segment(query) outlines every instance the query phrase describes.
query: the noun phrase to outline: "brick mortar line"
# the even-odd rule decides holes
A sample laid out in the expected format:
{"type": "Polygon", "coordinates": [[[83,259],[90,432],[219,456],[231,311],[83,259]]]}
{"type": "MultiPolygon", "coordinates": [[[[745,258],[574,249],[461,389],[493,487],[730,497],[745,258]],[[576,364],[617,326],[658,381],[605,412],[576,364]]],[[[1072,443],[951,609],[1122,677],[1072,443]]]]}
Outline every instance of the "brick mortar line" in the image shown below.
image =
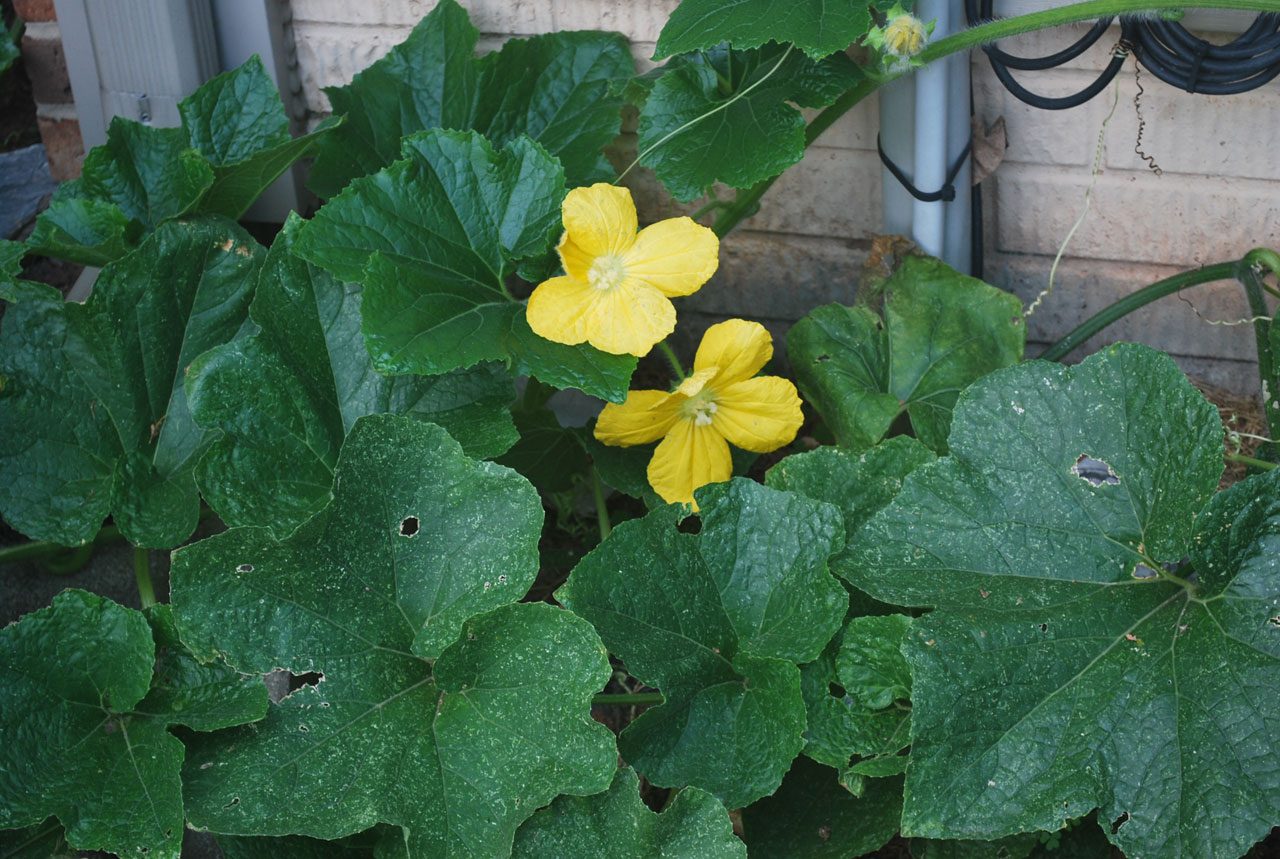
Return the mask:
{"type": "Polygon", "coordinates": [[[41,39],[39,40],[50,39],[61,40],[60,27],[57,21],[41,21],[37,22],[25,22],[24,38],[41,39]]]}

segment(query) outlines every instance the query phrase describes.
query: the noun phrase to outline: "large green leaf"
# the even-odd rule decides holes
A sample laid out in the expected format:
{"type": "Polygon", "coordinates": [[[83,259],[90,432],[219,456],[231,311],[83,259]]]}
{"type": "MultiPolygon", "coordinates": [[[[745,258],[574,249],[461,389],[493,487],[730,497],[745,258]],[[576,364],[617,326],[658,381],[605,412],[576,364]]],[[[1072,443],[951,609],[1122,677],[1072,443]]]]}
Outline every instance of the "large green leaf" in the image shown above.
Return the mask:
{"type": "Polygon", "coordinates": [[[0,426],[0,510],[8,523],[32,537],[74,546],[93,538],[106,515],[113,514],[124,535],[137,546],[169,548],[190,537],[198,518],[199,499],[191,472],[210,439],[193,421],[183,383],[185,370],[200,353],[232,339],[243,325],[265,251],[232,222],[213,218],[162,225],[138,250],[104,269],[85,304],[66,303],[55,293],[33,293],[7,310],[0,347],[0,426]]]}
{"type": "Polygon", "coordinates": [[[806,107],[824,107],[863,77],[861,71],[842,53],[815,61],[775,44],[753,50],[730,50],[723,47],[674,59],[652,85],[640,117],[638,147],[665,187],[678,199],[686,202],[704,194],[715,181],[742,188],[780,173],[803,158],[805,146],[805,119],[791,103],[806,107]]]}
{"type": "Polygon", "coordinates": [[[202,154],[214,167],[214,182],[198,205],[198,211],[221,214],[236,219],[294,162],[308,155],[337,123],[323,124],[313,132],[295,140],[289,136],[287,116],[277,90],[257,54],[237,68],[216,76],[179,103],[182,125],[188,136],[190,146],[202,154]]]}
{"type": "Polygon", "coordinates": [[[1222,468],[1222,435],[1216,411],[1186,380],[1168,357],[1143,347],[1122,344],[1070,368],[1035,361],[997,372],[968,389],[959,402],[951,437],[952,455],[911,474],[898,497],[862,529],[837,570],[874,596],[905,605],[936,606],[935,612],[916,620],[904,646],[913,674],[912,756],[907,775],[904,833],[924,836],[990,839],[1032,829],[1054,830],[1097,805],[1101,823],[1126,854],[1146,857],[1237,856],[1280,821],[1280,752],[1273,743],[1280,729],[1280,522],[1280,472],[1253,478],[1210,500],[1222,468]]]}
{"type": "Polygon", "coordinates": [[[885,322],[865,307],[823,306],[795,324],[787,336],[787,347],[800,389],[832,428],[840,445],[860,449],[881,439],[900,412],[907,411],[917,437],[934,450],[945,453],[953,406],[962,388],[989,372],[1021,360],[1026,338],[1019,299],[1011,294],[961,274],[935,258],[911,255],[883,285],[885,322]]]}
{"type": "Polygon", "coordinates": [[[742,814],[744,836],[750,857],[764,859],[847,859],[869,853],[883,846],[897,832],[902,801],[900,779],[882,780],[871,785],[862,796],[855,798],[840,786],[835,771],[799,756],[777,792],[748,806],[742,814]]]}
{"type": "Polygon", "coordinates": [[[259,672],[280,666],[294,673],[319,672],[324,679],[287,697],[251,730],[240,729],[200,738],[191,745],[184,775],[187,811],[194,824],[220,832],[336,838],[360,831],[379,821],[403,827],[412,857],[504,855],[519,824],[559,793],[589,794],[606,788],[615,768],[615,747],[607,730],[588,717],[590,699],[610,674],[600,641],[585,622],[547,604],[514,605],[534,580],[543,513],[537,494],[524,479],[499,465],[468,460],[457,443],[437,426],[402,417],[374,414],[358,420],[340,453],[332,505],[282,542],[260,528],[237,528],[174,553],[173,600],[184,640],[199,654],[223,653],[240,670],[259,672]]]}
{"type": "Polygon", "coordinates": [[[796,663],[814,660],[840,625],[848,597],[827,571],[826,558],[844,539],[837,511],[828,505],[739,479],[698,490],[702,527],[697,537],[677,530],[681,507],[672,505],[621,525],[577,566],[556,596],[595,625],[611,652],[622,658],[631,673],[664,693],[666,703],[643,714],[621,734],[622,755],[653,783],[665,786],[695,785],[713,793],[731,809],[773,791],[802,745],[804,711],[796,663]]]}
{"type": "Polygon", "coordinates": [[[224,665],[199,666],[180,648],[161,608],[153,615],[162,650],[159,666],[152,631],[144,615],[83,591],[67,590],[55,597],[52,605],[0,631],[0,829],[30,826],[54,814],[66,828],[65,839],[76,848],[177,858],[182,845],[183,809],[179,771],[183,757],[183,745],[168,733],[168,726],[221,727],[260,718],[266,709],[266,690],[260,679],[230,674],[224,665]],[[147,693],[157,669],[161,685],[147,693]]]}
{"type": "Polygon", "coordinates": [[[572,386],[615,401],[624,400],[635,358],[607,355],[587,345],[568,347],[541,339],[528,330],[523,305],[511,299],[504,281],[515,271],[519,259],[545,251],[559,223],[565,180],[558,162],[529,137],[519,137],[497,152],[479,134],[435,129],[404,139],[404,159],[372,176],[356,180],[303,227],[296,245],[298,254],[342,279],[364,283],[363,332],[375,367],[382,372],[436,374],[488,360],[504,360],[556,387],[572,386]]]}
{"type": "Polygon", "coordinates": [[[193,415],[201,426],[222,431],[197,467],[196,479],[207,501],[229,525],[267,524],[283,536],[329,502],[334,468],[343,439],[359,416],[377,413],[404,414],[443,425],[472,456],[494,456],[506,450],[517,438],[507,406],[514,394],[510,378],[491,364],[435,376],[385,377],[374,371],[360,334],[360,287],[339,281],[291,253],[302,221],[294,214],[274,242],[261,275],[249,315],[261,331],[207,352],[189,367],[186,383],[193,415]]]}
{"type": "Polygon", "coordinates": [[[255,55],[238,68],[216,76],[178,104],[182,126],[175,128],[158,128],[117,117],[112,120],[106,144],[93,148],[86,158],[81,178],[62,187],[47,211],[40,215],[28,245],[33,252],[99,266],[122,257],[160,223],[190,213],[219,214],[236,220],[292,164],[309,153],[337,123],[325,123],[310,134],[291,140],[283,104],[260,59],[255,55]]]}
{"type": "Polygon", "coordinates": [[[588,31],[555,33],[507,41],[500,50],[477,60],[474,56],[479,33],[456,0],[441,0],[400,46],[356,76],[349,86],[326,89],[335,114],[346,114],[347,124],[321,145],[309,185],[324,198],[337,195],[355,178],[377,172],[400,157],[400,139],[429,128],[476,130],[499,147],[527,134],[560,160],[572,185],[610,179],[613,174],[601,151],[620,131],[621,99],[615,96],[611,84],[635,74],[626,41],[620,34],[588,31]]]}
{"type": "Polygon", "coordinates": [[[608,792],[584,798],[563,796],[522,824],[514,842],[513,859],[596,859],[608,856],[631,857],[661,857],[665,859],[746,859],[746,847],[736,838],[724,807],[711,795],[696,788],[683,789],[660,815],[648,810],[638,795],[639,780],[630,768],[619,769],[608,792]]]}
{"type": "Polygon", "coordinates": [[[885,9],[893,4],[882,0],[869,3],[864,0],[684,0],[672,14],[660,34],[655,53],[657,57],[710,48],[725,41],[737,48],[757,47],[770,41],[792,42],[815,59],[842,50],[868,32],[872,24],[869,7],[885,9]]]}
{"type": "Polygon", "coordinates": [[[115,203],[97,199],[56,194],[49,208],[38,216],[33,232],[28,242],[34,252],[49,256],[71,260],[81,264],[99,267],[122,257],[136,246],[145,230],[142,223],[126,215],[115,203]]]}
{"type": "Polygon", "coordinates": [[[136,245],[141,236],[164,222],[193,211],[214,180],[214,167],[191,146],[184,129],[155,127],[115,116],[109,125],[107,143],[93,148],[84,160],[81,177],[62,186],[45,212],[41,213],[27,247],[34,253],[57,256],[87,265],[102,265],[121,257],[136,245]]]}

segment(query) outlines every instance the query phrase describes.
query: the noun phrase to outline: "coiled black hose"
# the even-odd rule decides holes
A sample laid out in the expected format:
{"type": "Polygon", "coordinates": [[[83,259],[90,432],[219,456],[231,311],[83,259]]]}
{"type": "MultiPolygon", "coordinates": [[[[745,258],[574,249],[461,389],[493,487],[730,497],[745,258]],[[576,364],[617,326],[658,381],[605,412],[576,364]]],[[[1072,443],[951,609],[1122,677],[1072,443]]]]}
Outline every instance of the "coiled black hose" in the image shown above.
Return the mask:
{"type": "MultiPolygon", "coordinates": [[[[1040,109],[1060,110],[1082,105],[1098,94],[1117,76],[1130,50],[1151,73],[1166,83],[1193,93],[1234,94],[1257,88],[1280,75],[1280,13],[1261,13],[1246,31],[1227,45],[1214,45],[1191,35],[1179,24],[1167,20],[1121,17],[1121,39],[1109,64],[1097,79],[1076,94],[1060,97],[1045,97],[1029,91],[1015,80],[1009,70],[1042,70],[1059,66],[1079,56],[1099,40],[1112,22],[1111,18],[1100,19],[1083,37],[1065,49],[1043,58],[1024,58],[1008,54],[994,45],[982,46],[996,75],[1009,92],[1022,101],[1040,109]]],[[[965,0],[965,13],[969,23],[992,16],[992,0],[965,0]]]]}

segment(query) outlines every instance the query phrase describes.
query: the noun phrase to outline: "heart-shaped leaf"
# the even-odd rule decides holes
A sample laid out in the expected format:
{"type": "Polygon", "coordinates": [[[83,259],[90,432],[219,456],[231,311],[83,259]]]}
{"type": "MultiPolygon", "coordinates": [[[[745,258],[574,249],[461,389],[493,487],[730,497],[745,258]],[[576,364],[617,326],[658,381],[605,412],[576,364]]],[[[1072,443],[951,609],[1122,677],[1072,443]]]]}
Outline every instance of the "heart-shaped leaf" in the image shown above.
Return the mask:
{"type": "Polygon", "coordinates": [[[687,202],[705,193],[717,181],[742,189],[780,173],[803,158],[805,146],[805,119],[792,103],[805,107],[824,107],[863,77],[861,71],[842,53],[815,61],[775,44],[752,50],[732,50],[722,47],[673,59],[660,76],[637,79],[637,83],[649,89],[640,119],[638,146],[646,166],[652,167],[665,187],[678,199],[687,202]]]}
{"type": "Polygon", "coordinates": [[[152,629],[142,614],[82,591],[68,590],[54,598],[52,605],[0,630],[0,765],[0,830],[37,824],[54,814],[63,824],[67,841],[77,848],[178,859],[183,829],[182,789],[178,774],[183,758],[183,745],[168,733],[169,725],[182,724],[199,729],[233,725],[261,718],[267,707],[266,689],[259,678],[245,678],[216,663],[201,667],[177,642],[163,605],[151,614],[161,648],[159,665],[152,629]],[[159,685],[150,688],[155,670],[159,685]]]}
{"type": "Polygon", "coordinates": [[[242,328],[265,251],[237,225],[219,218],[163,224],[135,252],[103,269],[85,304],[66,303],[54,292],[33,291],[6,312],[0,347],[0,424],[0,510],[8,523],[32,537],[75,546],[93,538],[106,515],[113,515],[123,534],[138,547],[171,548],[190,536],[198,519],[199,500],[191,472],[209,440],[192,419],[183,383],[186,369],[201,352],[232,339],[242,328]]]}
{"type": "Polygon", "coordinates": [[[479,131],[499,148],[525,134],[560,160],[571,184],[577,186],[610,179],[613,173],[601,151],[619,133],[622,102],[611,84],[634,75],[634,63],[621,34],[589,31],[552,33],[525,39],[509,39],[500,50],[478,59],[474,57],[479,33],[456,0],[441,0],[400,45],[358,75],[345,87],[325,88],[335,114],[346,115],[348,123],[323,143],[309,182],[321,197],[335,197],[355,178],[375,173],[400,158],[401,138],[432,128],[479,131]]]}
{"type": "Polygon", "coordinates": [[[837,511],[828,505],[738,479],[699,490],[702,527],[697,536],[677,531],[681,508],[672,505],[621,525],[580,563],[557,595],[567,606],[591,620],[610,649],[624,661],[632,674],[664,692],[665,704],[645,712],[621,734],[622,755],[653,783],[665,786],[695,785],[713,793],[728,807],[738,807],[774,790],[802,745],[804,711],[796,665],[816,658],[842,621],[848,602],[844,591],[827,572],[826,558],[844,539],[837,511]]]}
{"type": "Polygon", "coordinates": [[[844,49],[868,32],[872,24],[869,7],[885,10],[893,4],[886,0],[793,0],[684,0],[672,14],[660,34],[655,53],[657,57],[710,48],[721,42],[727,42],[737,48],[757,47],[770,41],[791,42],[816,59],[844,49]]]}
{"type": "Polygon", "coordinates": [[[1122,344],[1070,368],[1035,361],[993,373],[961,396],[951,435],[951,456],[913,472],[896,499],[861,530],[837,570],[874,597],[937,609],[914,623],[904,648],[913,676],[913,728],[902,829],[909,835],[990,839],[1032,829],[1055,830],[1096,806],[1113,842],[1130,855],[1157,857],[1239,855],[1280,821],[1280,756],[1273,742],[1280,720],[1280,527],[1280,472],[1253,478],[1210,500],[1222,468],[1221,426],[1216,411],[1186,380],[1168,357],[1143,347],[1122,344]]]}
{"type": "Polygon", "coordinates": [[[953,406],[962,388],[987,373],[1020,361],[1026,341],[1020,301],[1013,295],[959,273],[935,258],[910,255],[883,285],[885,312],[883,323],[869,308],[834,305],[822,306],[794,325],[787,338],[788,354],[804,397],[817,408],[842,446],[859,449],[876,444],[902,410],[908,412],[917,437],[934,450],[945,453],[953,406]]]}
{"type": "Polygon", "coordinates": [[[379,821],[403,827],[412,858],[504,855],[519,824],[559,793],[588,794],[605,789],[615,770],[612,736],[588,716],[590,698],[610,676],[604,649],[587,623],[547,604],[514,605],[534,580],[543,513],[536,493],[524,479],[502,466],[469,460],[443,429],[408,418],[373,414],[357,421],[338,458],[332,505],[282,542],[260,528],[236,528],[174,553],[173,599],[183,636],[198,653],[222,652],[241,671],[320,672],[323,680],[286,698],[257,726],[198,739],[190,748],[184,779],[188,814],[195,824],[218,831],[262,835],[302,834],[329,839],[356,833],[379,821]]]}
{"type": "Polygon", "coordinates": [[[343,439],[360,416],[377,413],[405,414],[445,426],[472,456],[497,456],[517,437],[507,406],[513,396],[511,379],[491,364],[431,377],[415,376],[388,377],[375,373],[360,334],[360,287],[342,283],[291,253],[302,220],[292,215],[269,252],[249,313],[260,333],[208,351],[189,367],[186,382],[193,415],[201,427],[222,432],[201,461],[195,475],[206,500],[230,526],[266,523],[283,536],[329,502],[334,468],[343,439]]]}

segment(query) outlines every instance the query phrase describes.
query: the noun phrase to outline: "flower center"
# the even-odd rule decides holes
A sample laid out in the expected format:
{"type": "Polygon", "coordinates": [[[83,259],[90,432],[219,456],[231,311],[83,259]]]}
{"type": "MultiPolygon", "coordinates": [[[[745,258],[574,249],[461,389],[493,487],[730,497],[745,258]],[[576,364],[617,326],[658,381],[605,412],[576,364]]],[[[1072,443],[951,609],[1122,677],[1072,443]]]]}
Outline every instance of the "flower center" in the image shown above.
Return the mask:
{"type": "Polygon", "coordinates": [[[907,58],[912,57],[919,53],[923,48],[926,38],[923,22],[911,15],[900,15],[888,23],[885,32],[885,47],[892,54],[898,57],[907,58]]]}
{"type": "Polygon", "coordinates": [[[619,286],[625,278],[625,272],[620,257],[610,255],[598,257],[592,264],[588,272],[588,280],[591,285],[600,290],[611,290],[619,286]]]}
{"type": "Polygon", "coordinates": [[[696,396],[691,398],[682,404],[683,416],[693,418],[696,426],[702,426],[712,425],[713,415],[717,412],[718,408],[709,391],[704,391],[696,396]]]}

